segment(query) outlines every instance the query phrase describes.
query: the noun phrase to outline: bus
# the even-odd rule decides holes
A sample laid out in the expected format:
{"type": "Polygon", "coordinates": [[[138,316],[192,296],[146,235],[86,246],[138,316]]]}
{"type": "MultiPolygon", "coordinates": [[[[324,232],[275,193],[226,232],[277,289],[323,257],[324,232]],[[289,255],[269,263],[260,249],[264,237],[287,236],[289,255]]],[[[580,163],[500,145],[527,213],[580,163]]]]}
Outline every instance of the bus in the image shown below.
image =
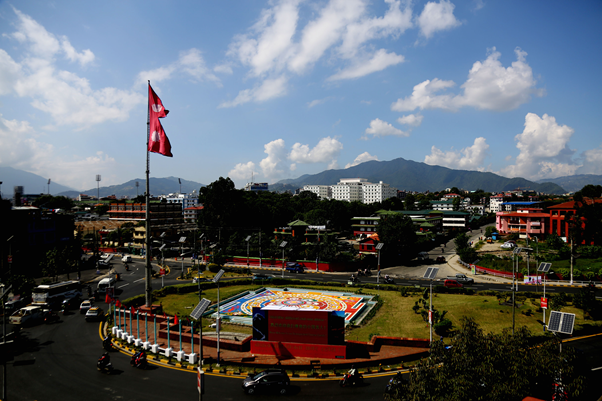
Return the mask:
{"type": "Polygon", "coordinates": [[[82,287],[80,281],[67,281],[58,283],[39,285],[33,289],[32,300],[32,305],[38,305],[51,304],[56,302],[60,302],[64,299],[78,297],[82,297],[82,287]]]}

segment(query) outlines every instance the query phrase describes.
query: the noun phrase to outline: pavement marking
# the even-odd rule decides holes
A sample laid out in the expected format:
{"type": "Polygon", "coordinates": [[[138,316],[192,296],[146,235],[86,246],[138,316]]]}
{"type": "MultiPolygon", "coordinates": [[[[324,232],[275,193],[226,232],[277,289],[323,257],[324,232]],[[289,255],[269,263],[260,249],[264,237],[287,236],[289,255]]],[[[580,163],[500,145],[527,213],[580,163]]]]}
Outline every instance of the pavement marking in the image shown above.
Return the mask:
{"type": "Polygon", "coordinates": [[[594,371],[601,370],[602,368],[602,367],[597,367],[599,368],[593,368],[590,370],[594,371]]]}
{"type": "Polygon", "coordinates": [[[117,288],[122,288],[129,285],[129,283],[127,283],[123,285],[117,288]]]}
{"type": "Polygon", "coordinates": [[[135,279],[134,283],[141,281],[145,280],[143,279],[145,278],[140,278],[142,279],[136,280],[135,279]]]}

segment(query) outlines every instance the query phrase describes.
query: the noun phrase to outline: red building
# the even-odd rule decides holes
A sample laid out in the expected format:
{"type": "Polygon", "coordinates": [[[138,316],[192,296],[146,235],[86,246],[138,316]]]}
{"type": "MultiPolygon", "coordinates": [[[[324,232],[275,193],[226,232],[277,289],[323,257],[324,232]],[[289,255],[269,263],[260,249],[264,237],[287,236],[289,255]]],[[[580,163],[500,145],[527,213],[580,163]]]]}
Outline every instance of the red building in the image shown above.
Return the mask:
{"type": "Polygon", "coordinates": [[[539,208],[524,208],[516,211],[508,212],[502,211],[496,213],[496,230],[502,234],[509,234],[518,233],[521,238],[530,238],[537,237],[542,240],[547,231],[547,227],[549,224],[550,215],[539,208]]]}
{"type": "MultiPolygon", "coordinates": [[[[584,198],[583,201],[571,201],[549,207],[550,227],[548,233],[555,233],[567,242],[572,223],[576,217],[579,208],[590,206],[597,204],[601,207],[602,205],[602,199],[598,199],[584,198]]],[[[585,228],[587,221],[583,218],[581,218],[580,225],[581,229],[585,228]]],[[[594,245],[593,241],[588,241],[584,239],[581,244],[588,243],[594,245]]]]}

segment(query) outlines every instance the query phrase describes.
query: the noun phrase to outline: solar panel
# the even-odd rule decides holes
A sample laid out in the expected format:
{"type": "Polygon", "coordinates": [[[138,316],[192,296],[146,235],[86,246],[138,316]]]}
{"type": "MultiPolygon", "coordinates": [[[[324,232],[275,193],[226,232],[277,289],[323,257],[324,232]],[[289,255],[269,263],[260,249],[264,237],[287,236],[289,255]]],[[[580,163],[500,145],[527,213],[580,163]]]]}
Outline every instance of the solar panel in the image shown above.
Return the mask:
{"type": "Polygon", "coordinates": [[[214,277],[213,280],[214,283],[217,283],[221,277],[225,272],[222,268],[214,277]]]}
{"type": "Polygon", "coordinates": [[[552,264],[550,263],[542,262],[539,266],[537,270],[538,271],[546,273],[549,272],[550,269],[552,264]]]}
{"type": "Polygon", "coordinates": [[[429,279],[433,279],[437,276],[439,268],[435,267],[428,267],[423,277],[424,278],[429,279]]]}
{"type": "Polygon", "coordinates": [[[199,320],[211,302],[210,300],[203,298],[197,305],[191,313],[190,316],[196,320],[199,320]]]}
{"type": "Polygon", "coordinates": [[[384,245],[384,243],[380,242],[382,243],[378,243],[375,248],[377,250],[383,249],[382,248],[384,245]]]}
{"type": "Polygon", "coordinates": [[[575,314],[566,313],[555,311],[551,311],[550,319],[547,327],[549,331],[557,332],[567,334],[572,334],[574,325],[575,318],[575,314]]]}

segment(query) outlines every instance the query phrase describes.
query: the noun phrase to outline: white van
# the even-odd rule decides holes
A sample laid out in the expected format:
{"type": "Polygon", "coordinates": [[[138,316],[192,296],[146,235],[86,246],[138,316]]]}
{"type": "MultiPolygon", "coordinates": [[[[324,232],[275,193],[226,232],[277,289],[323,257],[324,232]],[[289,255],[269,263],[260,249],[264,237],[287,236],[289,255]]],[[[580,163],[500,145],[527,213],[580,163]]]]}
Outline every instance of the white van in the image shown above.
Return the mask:
{"type": "Polygon", "coordinates": [[[97,286],[97,291],[102,294],[106,293],[107,288],[112,287],[114,287],[116,281],[114,277],[109,277],[101,280],[99,282],[97,286]]]}
{"type": "Polygon", "coordinates": [[[39,306],[27,306],[22,308],[11,315],[9,319],[9,324],[19,324],[23,325],[42,318],[43,314],[42,308],[39,306]]]}
{"type": "Polygon", "coordinates": [[[131,255],[124,255],[122,258],[122,262],[125,263],[130,263],[132,262],[132,258],[131,255]]]}

